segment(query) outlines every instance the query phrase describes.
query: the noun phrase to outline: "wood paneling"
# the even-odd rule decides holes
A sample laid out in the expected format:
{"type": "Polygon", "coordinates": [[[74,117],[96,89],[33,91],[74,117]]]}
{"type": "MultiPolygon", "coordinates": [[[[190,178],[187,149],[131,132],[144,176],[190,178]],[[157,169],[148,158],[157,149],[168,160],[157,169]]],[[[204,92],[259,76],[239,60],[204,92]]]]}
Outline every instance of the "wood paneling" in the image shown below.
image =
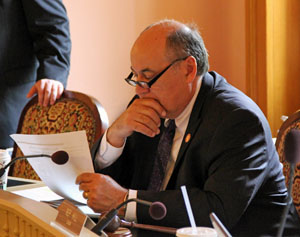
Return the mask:
{"type": "Polygon", "coordinates": [[[300,69],[299,65],[300,61],[300,0],[248,0],[246,5],[247,29],[247,92],[251,98],[253,98],[263,110],[269,121],[273,136],[276,136],[278,130],[282,123],[281,115],[290,115],[300,108],[300,69]]]}
{"type": "Polygon", "coordinates": [[[278,130],[282,123],[281,116],[284,115],[290,115],[297,110],[300,109],[300,53],[300,0],[267,0],[267,40],[268,44],[267,51],[267,80],[268,88],[267,92],[268,96],[268,116],[269,120],[272,125],[272,129],[273,135],[276,135],[278,130]]]}
{"type": "Polygon", "coordinates": [[[267,88],[266,81],[266,30],[266,6],[265,1],[257,0],[247,0],[246,5],[246,66],[246,91],[247,95],[253,99],[260,107],[265,114],[267,114],[267,97],[265,92],[267,88]]]}

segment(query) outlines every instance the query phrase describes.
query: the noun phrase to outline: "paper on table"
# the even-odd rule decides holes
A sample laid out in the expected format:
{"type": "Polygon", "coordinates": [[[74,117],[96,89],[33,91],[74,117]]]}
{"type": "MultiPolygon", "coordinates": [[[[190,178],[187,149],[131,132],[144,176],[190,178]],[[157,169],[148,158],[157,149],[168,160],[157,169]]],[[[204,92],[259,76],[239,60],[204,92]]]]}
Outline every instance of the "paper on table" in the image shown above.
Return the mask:
{"type": "Polygon", "coordinates": [[[28,161],[45,184],[53,191],[59,195],[68,199],[71,199],[86,204],[86,200],[82,197],[82,193],[79,189],[79,186],[75,184],[76,177],[83,172],[94,172],[94,170],[85,131],[75,131],[77,132],[72,132],[56,134],[36,135],[14,134],[11,136],[20,148],[25,156],[37,154],[44,154],[51,155],[55,152],[61,150],[66,151],[69,156],[69,160],[66,164],[62,165],[55,164],[52,160],[44,157],[42,158],[36,158],[28,159],[28,161]]]}
{"type": "MultiPolygon", "coordinates": [[[[44,201],[49,202],[62,199],[62,197],[53,192],[49,187],[45,186],[41,186],[43,187],[39,187],[27,189],[23,189],[12,191],[11,192],[19,195],[25,197],[38,201],[44,201]]],[[[81,205],[81,204],[77,206],[83,213],[91,217],[95,217],[95,218],[99,217],[99,213],[96,213],[90,208],[86,205],[81,205]]]]}
{"type": "Polygon", "coordinates": [[[49,187],[45,186],[41,187],[27,189],[23,189],[21,190],[11,191],[11,192],[19,195],[25,197],[32,199],[36,201],[50,201],[62,199],[62,197],[58,195],[49,189],[49,187]]]}

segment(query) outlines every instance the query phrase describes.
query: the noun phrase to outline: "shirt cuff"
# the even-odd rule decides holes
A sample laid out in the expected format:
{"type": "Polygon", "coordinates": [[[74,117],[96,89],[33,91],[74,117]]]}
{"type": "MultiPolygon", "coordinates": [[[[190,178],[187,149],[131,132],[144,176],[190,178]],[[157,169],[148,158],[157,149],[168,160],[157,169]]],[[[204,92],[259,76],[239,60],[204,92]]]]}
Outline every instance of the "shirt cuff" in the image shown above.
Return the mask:
{"type": "Polygon", "coordinates": [[[122,153],[126,142],[125,140],[123,147],[117,148],[109,144],[109,143],[107,140],[107,130],[106,130],[101,141],[100,146],[96,154],[95,158],[95,162],[100,169],[106,168],[116,161],[122,153]]]}
{"type": "MultiPolygon", "coordinates": [[[[132,222],[133,220],[136,224],[137,223],[136,208],[136,202],[132,201],[133,202],[129,202],[127,205],[125,216],[125,220],[128,221],[132,222]]],[[[128,199],[137,198],[137,190],[131,190],[130,188],[128,195],[128,199]]]]}

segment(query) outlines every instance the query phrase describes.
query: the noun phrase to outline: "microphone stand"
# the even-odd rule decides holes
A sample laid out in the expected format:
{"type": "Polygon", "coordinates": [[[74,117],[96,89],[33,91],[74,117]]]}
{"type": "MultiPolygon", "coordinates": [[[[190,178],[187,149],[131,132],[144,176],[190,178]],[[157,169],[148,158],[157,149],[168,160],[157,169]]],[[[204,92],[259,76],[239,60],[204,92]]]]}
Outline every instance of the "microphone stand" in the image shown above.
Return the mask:
{"type": "Polygon", "coordinates": [[[166,233],[176,235],[177,228],[167,227],[159,226],[144,224],[140,224],[133,222],[128,222],[124,220],[120,220],[120,226],[122,227],[133,228],[137,228],[141,229],[150,230],[152,231],[166,233]]]}
{"type": "Polygon", "coordinates": [[[56,152],[51,155],[43,154],[31,155],[20,157],[16,157],[13,159],[6,165],[0,169],[0,177],[2,177],[5,172],[6,169],[18,160],[22,159],[35,158],[39,158],[44,157],[51,158],[53,162],[59,165],[63,165],[64,164],[68,161],[69,157],[68,153],[64,151],[61,150],[56,152]]]}
{"type": "Polygon", "coordinates": [[[146,205],[151,206],[152,202],[142,200],[134,198],[133,199],[129,199],[119,205],[115,208],[112,209],[101,218],[100,219],[98,223],[91,229],[91,231],[97,234],[101,234],[102,230],[106,227],[108,226],[108,225],[117,214],[120,208],[130,202],[134,201],[138,203],[146,205]]]}
{"type": "Polygon", "coordinates": [[[45,157],[51,158],[52,156],[44,154],[40,154],[38,155],[32,155],[20,157],[17,157],[13,159],[6,165],[0,169],[0,177],[2,177],[5,172],[5,171],[7,168],[18,160],[23,159],[30,158],[45,157]]]}

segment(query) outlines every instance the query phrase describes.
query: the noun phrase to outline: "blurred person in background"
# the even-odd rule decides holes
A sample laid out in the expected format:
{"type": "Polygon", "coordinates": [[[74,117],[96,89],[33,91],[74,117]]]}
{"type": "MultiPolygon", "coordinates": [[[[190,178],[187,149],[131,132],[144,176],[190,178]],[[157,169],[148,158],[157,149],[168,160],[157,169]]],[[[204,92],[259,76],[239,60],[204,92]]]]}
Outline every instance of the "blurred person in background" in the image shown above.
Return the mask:
{"type": "Polygon", "coordinates": [[[61,96],[66,85],[70,66],[70,58],[71,44],[69,28],[69,22],[65,8],[61,0],[0,0],[0,104],[0,148],[4,149],[13,146],[13,142],[9,135],[16,132],[19,119],[22,109],[28,101],[34,94],[38,95],[39,105],[46,106],[53,103],[61,96]]]}

